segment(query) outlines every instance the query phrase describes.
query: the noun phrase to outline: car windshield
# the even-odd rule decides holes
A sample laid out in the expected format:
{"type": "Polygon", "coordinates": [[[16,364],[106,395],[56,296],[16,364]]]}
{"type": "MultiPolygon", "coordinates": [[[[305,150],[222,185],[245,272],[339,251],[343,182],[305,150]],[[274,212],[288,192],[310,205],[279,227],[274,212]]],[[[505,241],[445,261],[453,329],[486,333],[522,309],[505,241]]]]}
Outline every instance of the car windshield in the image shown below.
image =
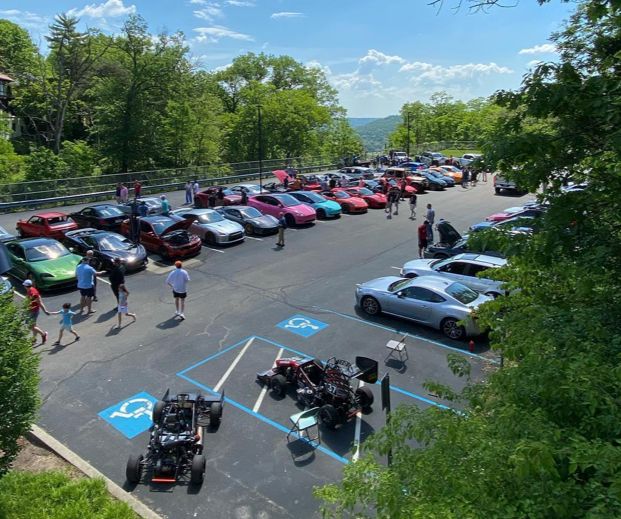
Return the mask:
{"type": "Polygon", "coordinates": [[[61,243],[55,242],[47,242],[25,249],[25,256],[27,261],[32,262],[42,261],[56,259],[70,254],[69,250],[64,247],[61,243]]]}
{"type": "Polygon", "coordinates": [[[290,195],[283,194],[276,197],[278,201],[282,203],[282,205],[286,207],[290,207],[300,205],[300,201],[290,195]]]}
{"type": "Polygon", "coordinates": [[[473,302],[479,297],[478,293],[472,290],[464,285],[456,282],[449,285],[445,290],[446,293],[454,298],[463,304],[468,304],[473,302]]]}
{"type": "Polygon", "coordinates": [[[50,217],[46,219],[50,227],[52,227],[64,225],[68,223],[72,223],[73,221],[72,219],[66,216],[58,216],[54,217],[50,217]]]}
{"type": "Polygon", "coordinates": [[[210,212],[208,213],[201,213],[198,217],[198,221],[205,224],[214,223],[220,222],[224,220],[223,216],[219,213],[215,212],[210,212]]]}
{"type": "Polygon", "coordinates": [[[351,196],[345,192],[343,191],[338,191],[334,193],[336,197],[336,198],[343,199],[350,198],[351,196]]]}
{"type": "Polygon", "coordinates": [[[411,281],[410,279],[399,279],[391,284],[388,288],[389,293],[390,292],[395,292],[400,290],[408,286],[411,281]]]}
{"type": "Polygon", "coordinates": [[[454,258],[447,258],[443,259],[439,259],[431,263],[430,266],[431,267],[435,270],[437,270],[442,267],[454,261],[454,258]]]}
{"type": "Polygon", "coordinates": [[[101,207],[97,209],[97,211],[100,217],[109,217],[124,216],[124,214],[122,210],[117,207],[113,206],[107,206],[105,207],[101,207]]]}
{"type": "Polygon", "coordinates": [[[244,186],[240,186],[239,185],[240,189],[244,189],[248,192],[253,193],[260,193],[261,190],[259,185],[246,185],[244,186]]]}
{"type": "Polygon", "coordinates": [[[366,188],[359,188],[358,191],[359,194],[367,196],[375,194],[372,191],[366,188]]]}
{"type": "Polygon", "coordinates": [[[100,250],[112,251],[116,251],[129,250],[134,247],[133,243],[129,240],[119,235],[109,234],[94,239],[97,240],[100,250]]]}
{"type": "Polygon", "coordinates": [[[252,219],[253,218],[258,218],[262,216],[262,213],[258,210],[255,208],[249,207],[242,210],[241,209],[241,214],[246,218],[252,219]]]}
{"type": "Polygon", "coordinates": [[[174,221],[170,219],[165,219],[167,220],[159,220],[151,223],[152,227],[153,227],[154,231],[157,235],[161,235],[164,231],[174,223],[174,221]]]}
{"type": "Polygon", "coordinates": [[[312,202],[317,203],[325,202],[325,199],[318,194],[310,191],[304,193],[304,196],[310,199],[312,202]]]}

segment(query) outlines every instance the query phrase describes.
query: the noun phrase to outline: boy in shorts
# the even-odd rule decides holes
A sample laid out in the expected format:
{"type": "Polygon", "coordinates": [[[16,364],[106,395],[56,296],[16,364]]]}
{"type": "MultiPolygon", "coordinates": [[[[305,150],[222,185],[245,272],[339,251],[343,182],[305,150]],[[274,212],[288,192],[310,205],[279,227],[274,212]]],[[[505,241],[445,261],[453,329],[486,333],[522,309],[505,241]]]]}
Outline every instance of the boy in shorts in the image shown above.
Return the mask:
{"type": "Polygon", "coordinates": [[[59,332],[59,336],[57,340],[53,345],[60,345],[61,343],[64,331],[67,331],[71,333],[75,336],[75,341],[80,341],[80,336],[73,330],[73,317],[77,314],[71,310],[71,303],[64,303],[61,310],[53,312],[48,312],[51,314],[59,314],[62,316],[62,320],[60,321],[61,327],[59,332]]]}

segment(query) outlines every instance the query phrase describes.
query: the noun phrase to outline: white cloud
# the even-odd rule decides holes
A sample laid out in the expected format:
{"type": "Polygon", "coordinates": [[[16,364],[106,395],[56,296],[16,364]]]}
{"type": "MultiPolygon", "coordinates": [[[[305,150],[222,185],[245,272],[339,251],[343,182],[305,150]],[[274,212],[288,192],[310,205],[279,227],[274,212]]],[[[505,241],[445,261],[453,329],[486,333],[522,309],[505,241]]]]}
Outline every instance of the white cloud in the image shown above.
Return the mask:
{"type": "Polygon", "coordinates": [[[527,67],[532,68],[533,68],[544,62],[540,60],[532,60],[527,63],[527,67]]]}
{"type": "Polygon", "coordinates": [[[214,26],[210,27],[200,27],[192,29],[200,35],[195,38],[198,42],[217,42],[221,39],[227,38],[231,39],[247,41],[254,41],[254,38],[250,35],[236,32],[223,26],[214,26]]]}
{"type": "Polygon", "coordinates": [[[535,46],[528,48],[521,49],[518,54],[522,55],[537,54],[556,53],[557,49],[555,45],[551,43],[544,44],[536,45],[535,46]]]}
{"type": "Polygon", "coordinates": [[[358,63],[365,65],[378,65],[397,64],[401,64],[406,63],[406,60],[399,56],[395,55],[394,56],[388,55],[374,49],[370,49],[365,56],[360,59],[358,63]]]}
{"type": "Polygon", "coordinates": [[[11,9],[7,10],[0,10],[0,17],[7,19],[28,29],[40,30],[44,30],[50,20],[45,16],[29,11],[22,11],[15,9],[11,9]]]}
{"type": "Polygon", "coordinates": [[[68,11],[68,14],[78,17],[103,18],[101,19],[125,16],[136,13],[137,9],[135,5],[124,6],[123,0],[107,0],[106,2],[99,4],[89,4],[80,9],[75,8],[68,11]]]}
{"type": "Polygon", "coordinates": [[[276,12],[269,16],[273,19],[299,18],[305,17],[305,14],[300,12],[276,12]]]}
{"type": "Polygon", "coordinates": [[[190,0],[190,4],[199,5],[203,5],[207,3],[207,0],[190,0]]]}
{"type": "Polygon", "coordinates": [[[416,74],[412,78],[413,81],[420,82],[425,80],[437,83],[442,83],[462,79],[471,79],[485,75],[498,74],[512,74],[513,70],[504,66],[500,66],[495,63],[479,64],[474,63],[444,66],[421,62],[405,63],[399,70],[401,72],[410,72],[416,74]]]}
{"type": "Polygon", "coordinates": [[[326,76],[329,76],[333,73],[328,65],[322,65],[321,63],[316,60],[312,60],[306,63],[306,67],[310,69],[315,68],[323,71],[326,76]]]}
{"type": "Polygon", "coordinates": [[[376,79],[373,74],[365,74],[354,71],[356,72],[333,75],[330,79],[332,84],[338,89],[355,90],[381,96],[382,82],[376,79]]]}
{"type": "Polygon", "coordinates": [[[243,0],[226,0],[225,4],[237,7],[253,7],[256,5],[252,2],[243,0]]]}
{"type": "Polygon", "coordinates": [[[221,18],[223,15],[223,11],[216,2],[212,4],[206,5],[203,8],[193,11],[194,16],[200,19],[202,19],[210,22],[215,20],[217,18],[221,18]]]}

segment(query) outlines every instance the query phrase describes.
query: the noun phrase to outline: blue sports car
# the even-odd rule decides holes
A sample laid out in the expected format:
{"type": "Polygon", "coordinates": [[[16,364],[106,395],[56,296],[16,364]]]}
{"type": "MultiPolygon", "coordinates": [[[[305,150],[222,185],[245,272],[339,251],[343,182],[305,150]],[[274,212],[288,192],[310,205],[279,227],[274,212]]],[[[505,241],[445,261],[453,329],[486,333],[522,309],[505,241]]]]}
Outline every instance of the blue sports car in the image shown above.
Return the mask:
{"type": "Polygon", "coordinates": [[[315,192],[311,191],[294,191],[287,194],[289,194],[301,202],[315,209],[318,218],[322,219],[327,218],[338,218],[341,214],[341,206],[336,202],[331,200],[327,200],[322,196],[315,192]]]}

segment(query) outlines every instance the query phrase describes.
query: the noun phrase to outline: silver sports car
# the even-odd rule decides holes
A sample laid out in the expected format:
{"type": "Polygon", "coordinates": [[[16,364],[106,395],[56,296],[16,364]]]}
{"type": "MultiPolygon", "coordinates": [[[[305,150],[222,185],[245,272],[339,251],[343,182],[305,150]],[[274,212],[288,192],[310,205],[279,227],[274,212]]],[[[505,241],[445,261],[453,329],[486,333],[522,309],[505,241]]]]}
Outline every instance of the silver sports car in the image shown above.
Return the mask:
{"type": "Polygon", "coordinates": [[[247,235],[255,234],[260,235],[272,234],[277,232],[279,224],[278,219],[270,215],[265,215],[255,208],[247,206],[232,206],[224,206],[216,209],[225,219],[242,224],[247,235]]]}
{"type": "Polygon", "coordinates": [[[457,340],[482,333],[476,323],[476,318],[473,313],[479,305],[493,298],[478,293],[458,282],[454,282],[438,276],[429,275],[411,279],[405,279],[393,276],[378,278],[356,286],[356,303],[367,315],[376,315],[382,312],[412,320],[439,330],[449,338],[457,340]]]}
{"type": "Polygon", "coordinates": [[[189,229],[190,232],[199,236],[204,242],[212,244],[230,244],[243,241],[245,236],[243,227],[237,223],[227,220],[218,211],[211,209],[188,209],[186,208],[173,211],[174,215],[180,216],[186,219],[193,219],[194,221],[189,229]]]}

